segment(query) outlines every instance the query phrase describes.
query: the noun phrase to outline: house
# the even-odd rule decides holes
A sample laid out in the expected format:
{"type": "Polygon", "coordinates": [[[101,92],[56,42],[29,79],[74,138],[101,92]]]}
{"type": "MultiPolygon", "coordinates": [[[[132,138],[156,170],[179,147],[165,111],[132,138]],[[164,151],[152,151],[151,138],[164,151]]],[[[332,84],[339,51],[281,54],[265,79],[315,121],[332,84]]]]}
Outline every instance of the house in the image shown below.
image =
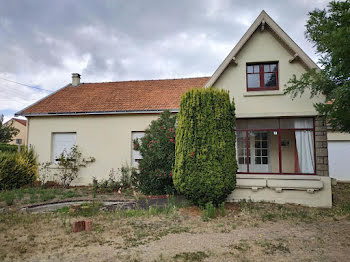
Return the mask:
{"type": "Polygon", "coordinates": [[[5,125],[11,125],[12,123],[13,127],[14,127],[19,130],[19,132],[15,137],[14,136],[12,141],[7,144],[20,145],[26,145],[27,133],[27,121],[23,119],[13,118],[12,118],[6,122],[5,125]]]}
{"type": "Polygon", "coordinates": [[[329,129],[327,133],[328,147],[329,169],[330,177],[342,182],[350,182],[350,171],[348,165],[349,158],[350,154],[350,133],[342,133],[329,129]]]}
{"type": "Polygon", "coordinates": [[[96,161],[83,170],[78,185],[91,183],[92,177],[107,178],[109,170],[121,167],[123,163],[136,162],[139,157],[132,149],[132,139],[140,136],[152,120],[156,119],[162,110],[168,109],[175,113],[178,111],[181,94],[190,88],[211,86],[228,90],[236,105],[237,158],[239,167],[237,178],[237,186],[227,200],[236,201],[244,199],[255,201],[271,201],[279,203],[296,203],[310,206],[331,207],[331,181],[328,167],[327,128],[317,115],[312,103],[325,100],[322,96],[309,99],[308,92],[292,101],[290,96],[284,94],[285,85],[294,73],[297,77],[309,69],[318,67],[285,32],[263,11],[261,13],[211,77],[159,80],[100,83],[80,83],[80,74],[73,74],[72,83],[16,114],[28,117],[28,144],[34,147],[39,156],[40,161],[53,161],[63,149],[78,144],[84,155],[96,157],[96,161]]]}

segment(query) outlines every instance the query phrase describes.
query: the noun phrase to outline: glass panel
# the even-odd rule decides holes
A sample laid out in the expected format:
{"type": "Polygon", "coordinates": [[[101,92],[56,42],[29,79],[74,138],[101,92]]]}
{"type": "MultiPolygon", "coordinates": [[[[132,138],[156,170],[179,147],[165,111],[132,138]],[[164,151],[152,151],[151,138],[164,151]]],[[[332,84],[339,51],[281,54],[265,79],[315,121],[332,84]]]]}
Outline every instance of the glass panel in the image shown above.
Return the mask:
{"type": "Polygon", "coordinates": [[[278,119],[267,118],[265,119],[252,119],[246,120],[247,122],[247,128],[250,129],[276,129],[280,126],[279,125],[278,119]]]}
{"type": "Polygon", "coordinates": [[[253,73],[253,66],[247,66],[247,73],[253,73]]]}
{"type": "Polygon", "coordinates": [[[270,72],[270,65],[264,65],[264,72],[270,72]]]}
{"type": "MultiPolygon", "coordinates": [[[[238,168],[238,172],[247,172],[247,146],[246,141],[247,143],[246,136],[246,132],[244,131],[238,131],[236,132],[237,138],[237,150],[238,168]]],[[[249,156],[248,161],[250,161],[250,157],[249,156]]],[[[249,149],[249,144],[248,147],[249,149]]]]}
{"type": "Polygon", "coordinates": [[[280,119],[280,127],[283,128],[313,128],[313,118],[290,118],[286,119],[280,119]]]}
{"type": "Polygon", "coordinates": [[[259,74],[249,74],[247,75],[248,83],[248,88],[259,88],[260,86],[260,79],[259,74]]]}
{"type": "Polygon", "coordinates": [[[304,131],[286,130],[282,130],[281,133],[281,141],[284,141],[281,144],[282,168],[282,173],[314,173],[314,150],[313,131],[304,131]]]}
{"type": "Polygon", "coordinates": [[[254,73],[259,73],[259,65],[254,65],[254,73]]]}
{"type": "MultiPolygon", "coordinates": [[[[278,139],[278,135],[274,135],[274,131],[248,131],[249,136],[250,144],[254,147],[250,150],[253,161],[249,165],[249,173],[279,173],[279,160],[278,139]]],[[[277,133],[277,129],[275,132],[277,133]]]]}
{"type": "Polygon", "coordinates": [[[277,65],[275,64],[271,64],[270,67],[271,72],[275,72],[277,67],[277,65]]]}
{"type": "Polygon", "coordinates": [[[236,128],[237,130],[242,129],[247,129],[248,127],[248,121],[244,119],[237,119],[236,122],[236,128]]]}
{"type": "Polygon", "coordinates": [[[275,87],[277,83],[276,78],[276,73],[264,73],[264,86],[269,87],[275,87]]]}

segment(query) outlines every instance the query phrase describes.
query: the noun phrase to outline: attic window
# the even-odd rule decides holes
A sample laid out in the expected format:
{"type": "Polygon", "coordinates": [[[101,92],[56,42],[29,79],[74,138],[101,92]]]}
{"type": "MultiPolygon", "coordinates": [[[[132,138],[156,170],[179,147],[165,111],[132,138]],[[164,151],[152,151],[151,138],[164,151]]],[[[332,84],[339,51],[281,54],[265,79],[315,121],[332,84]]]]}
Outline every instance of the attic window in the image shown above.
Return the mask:
{"type": "Polygon", "coordinates": [[[247,87],[247,91],[254,91],[273,90],[277,90],[279,89],[278,82],[278,63],[261,63],[259,64],[247,64],[246,71],[247,87]]]}

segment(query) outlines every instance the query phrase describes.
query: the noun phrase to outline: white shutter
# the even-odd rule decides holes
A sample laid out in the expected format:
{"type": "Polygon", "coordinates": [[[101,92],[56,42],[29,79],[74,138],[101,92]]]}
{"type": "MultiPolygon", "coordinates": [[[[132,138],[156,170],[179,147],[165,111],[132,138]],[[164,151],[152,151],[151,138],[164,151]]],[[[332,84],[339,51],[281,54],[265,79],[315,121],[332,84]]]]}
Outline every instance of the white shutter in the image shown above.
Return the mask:
{"type": "MultiPolygon", "coordinates": [[[[137,167],[138,165],[137,160],[143,159],[142,158],[142,157],[139,151],[135,150],[132,150],[132,162],[133,166],[137,167]]],[[[138,139],[141,144],[141,138],[144,137],[145,133],[143,132],[132,132],[132,142],[134,139],[138,139]]],[[[133,146],[133,143],[132,144],[133,146]]]]}
{"type": "Polygon", "coordinates": [[[53,133],[53,161],[56,162],[56,159],[60,156],[62,152],[66,151],[67,153],[70,152],[72,147],[76,145],[76,133],[53,133]]]}

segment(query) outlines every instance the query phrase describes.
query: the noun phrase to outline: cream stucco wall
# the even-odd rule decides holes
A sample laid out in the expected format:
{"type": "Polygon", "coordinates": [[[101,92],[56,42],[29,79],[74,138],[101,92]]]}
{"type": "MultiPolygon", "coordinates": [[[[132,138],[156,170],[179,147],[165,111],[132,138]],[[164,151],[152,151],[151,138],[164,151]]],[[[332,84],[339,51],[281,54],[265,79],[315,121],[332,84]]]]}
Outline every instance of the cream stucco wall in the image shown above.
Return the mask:
{"type": "Polygon", "coordinates": [[[157,119],[159,115],[155,114],[130,114],[128,115],[107,115],[85,116],[74,116],[30,117],[28,123],[29,132],[28,141],[28,145],[32,145],[39,157],[39,162],[46,162],[52,160],[52,133],[57,132],[76,132],[77,136],[77,144],[83,154],[83,157],[95,157],[97,160],[81,170],[79,179],[74,183],[78,185],[92,183],[92,177],[96,177],[97,179],[108,178],[109,172],[112,168],[116,169],[121,167],[123,163],[131,164],[132,151],[131,134],[132,131],[142,131],[146,129],[152,120],[157,119]]]}
{"type": "Polygon", "coordinates": [[[330,141],[350,141],[350,133],[345,133],[330,131],[328,131],[327,134],[327,140],[330,141]]]}
{"type": "Polygon", "coordinates": [[[11,120],[7,123],[13,123],[13,127],[17,128],[19,131],[19,132],[13,139],[9,144],[13,144],[16,145],[16,139],[22,139],[22,145],[26,145],[27,135],[27,127],[18,122],[14,120],[11,120]]]}
{"type": "Polygon", "coordinates": [[[299,76],[305,72],[305,68],[298,59],[290,63],[289,60],[293,56],[276,38],[272,33],[267,30],[262,31],[257,30],[238,54],[236,58],[237,65],[231,63],[215,83],[214,87],[229,90],[231,97],[234,97],[236,106],[236,113],[238,118],[247,117],[287,116],[312,116],[317,114],[312,104],[323,99],[321,98],[315,98],[310,101],[309,92],[305,92],[301,98],[299,97],[294,100],[291,99],[290,95],[284,95],[283,92],[286,84],[293,74],[299,76]],[[247,92],[246,87],[246,63],[267,62],[269,61],[273,62],[278,61],[279,90],[269,91],[263,91],[247,92]]]}

